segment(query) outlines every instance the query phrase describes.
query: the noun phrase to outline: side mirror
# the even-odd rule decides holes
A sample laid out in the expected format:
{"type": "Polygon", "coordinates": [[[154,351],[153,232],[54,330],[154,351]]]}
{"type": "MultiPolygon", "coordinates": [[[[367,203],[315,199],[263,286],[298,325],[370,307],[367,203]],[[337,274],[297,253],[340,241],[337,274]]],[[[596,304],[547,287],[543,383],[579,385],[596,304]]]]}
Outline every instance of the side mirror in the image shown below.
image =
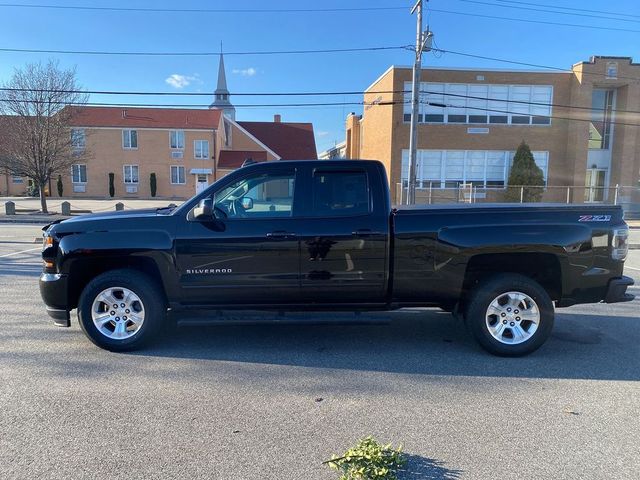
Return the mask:
{"type": "Polygon", "coordinates": [[[194,218],[200,220],[209,220],[213,219],[213,199],[209,197],[210,198],[205,198],[201,200],[198,205],[194,210],[194,218]]]}
{"type": "Polygon", "coordinates": [[[241,203],[244,210],[249,210],[253,209],[254,205],[254,202],[252,198],[248,197],[243,197],[241,203]]]}

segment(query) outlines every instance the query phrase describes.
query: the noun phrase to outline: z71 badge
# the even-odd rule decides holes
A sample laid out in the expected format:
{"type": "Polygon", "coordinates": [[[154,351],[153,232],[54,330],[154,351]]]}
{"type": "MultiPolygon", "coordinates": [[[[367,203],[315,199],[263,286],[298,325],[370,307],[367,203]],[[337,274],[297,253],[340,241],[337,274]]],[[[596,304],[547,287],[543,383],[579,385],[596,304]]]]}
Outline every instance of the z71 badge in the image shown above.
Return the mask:
{"type": "Polygon", "coordinates": [[[611,215],[580,215],[578,221],[581,222],[609,222],[611,219],[611,215]]]}

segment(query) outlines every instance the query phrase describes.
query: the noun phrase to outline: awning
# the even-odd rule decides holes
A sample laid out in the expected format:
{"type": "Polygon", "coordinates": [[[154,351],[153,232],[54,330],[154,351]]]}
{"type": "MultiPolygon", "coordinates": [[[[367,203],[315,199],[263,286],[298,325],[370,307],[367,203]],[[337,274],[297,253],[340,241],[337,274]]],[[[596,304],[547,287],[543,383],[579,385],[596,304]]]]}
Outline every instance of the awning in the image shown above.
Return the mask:
{"type": "Polygon", "coordinates": [[[191,169],[190,172],[190,174],[213,174],[212,169],[191,169]]]}

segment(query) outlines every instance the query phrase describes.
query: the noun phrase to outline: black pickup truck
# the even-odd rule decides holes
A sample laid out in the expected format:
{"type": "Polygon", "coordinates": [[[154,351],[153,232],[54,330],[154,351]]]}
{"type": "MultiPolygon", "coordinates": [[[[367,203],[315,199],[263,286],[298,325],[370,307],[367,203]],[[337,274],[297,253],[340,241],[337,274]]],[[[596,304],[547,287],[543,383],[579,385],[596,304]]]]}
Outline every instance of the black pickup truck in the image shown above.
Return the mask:
{"type": "Polygon", "coordinates": [[[224,310],[331,311],[391,310],[406,307],[438,307],[463,317],[471,333],[486,350],[497,355],[518,356],[534,351],[547,339],[554,324],[554,308],[582,303],[621,302],[635,298],[625,291],[634,281],[622,275],[629,233],[620,207],[607,205],[469,204],[392,208],[384,165],[373,160],[267,162],[246,166],[230,174],[178,207],[87,215],[45,226],[43,249],[44,270],[40,278],[40,291],[49,314],[59,326],[70,326],[70,310],[77,308],[81,328],[96,345],[114,351],[136,348],[149,341],[168,321],[203,321],[224,310]]]}

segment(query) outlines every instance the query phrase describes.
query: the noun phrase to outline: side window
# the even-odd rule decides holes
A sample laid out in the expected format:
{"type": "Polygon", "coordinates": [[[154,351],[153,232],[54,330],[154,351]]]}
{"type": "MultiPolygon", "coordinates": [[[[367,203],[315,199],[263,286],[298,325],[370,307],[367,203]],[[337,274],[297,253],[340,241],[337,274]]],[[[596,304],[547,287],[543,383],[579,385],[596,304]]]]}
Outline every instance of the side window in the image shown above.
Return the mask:
{"type": "Polygon", "coordinates": [[[295,172],[280,174],[262,174],[251,176],[235,182],[215,194],[214,199],[215,208],[221,210],[230,218],[265,218],[292,217],[295,182],[295,172]]]}
{"type": "Polygon", "coordinates": [[[346,216],[366,214],[370,212],[368,184],[366,172],[362,171],[329,171],[315,170],[313,178],[313,215],[320,216],[346,216]]]}

